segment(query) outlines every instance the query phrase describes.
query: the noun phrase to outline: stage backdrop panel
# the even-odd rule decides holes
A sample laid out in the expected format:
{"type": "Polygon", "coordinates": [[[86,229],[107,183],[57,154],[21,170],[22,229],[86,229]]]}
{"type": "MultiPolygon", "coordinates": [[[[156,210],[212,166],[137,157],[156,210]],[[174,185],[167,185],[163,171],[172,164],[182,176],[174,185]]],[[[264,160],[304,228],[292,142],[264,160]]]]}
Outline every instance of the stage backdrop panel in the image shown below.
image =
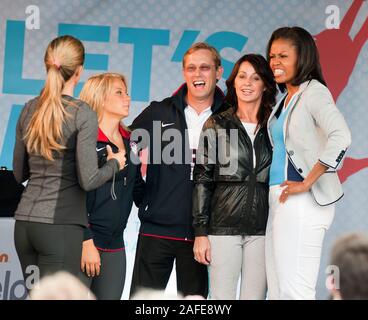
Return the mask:
{"type": "MultiPolygon", "coordinates": [[[[366,215],[368,204],[368,115],[367,111],[368,63],[368,47],[366,43],[368,36],[368,2],[360,0],[247,0],[216,1],[212,0],[164,0],[118,1],[78,0],[42,1],[2,0],[0,6],[0,165],[11,168],[12,154],[16,121],[25,102],[38,94],[43,85],[45,74],[43,59],[45,49],[50,40],[59,35],[71,34],[81,39],[85,45],[87,54],[83,81],[93,74],[109,70],[123,73],[127,76],[132,103],[130,115],[125,121],[127,125],[153,100],[160,100],[169,95],[182,83],[181,60],[186,49],[196,41],[208,41],[220,51],[225,71],[219,85],[224,89],[224,81],[229,75],[234,62],[243,54],[253,52],[265,54],[266,44],[273,30],[281,26],[299,25],[309,30],[316,38],[326,79],[339,108],[346,118],[352,132],[353,142],[347,153],[347,157],[340,172],[340,177],[344,184],[345,196],[337,205],[335,221],[327,234],[322,259],[318,285],[318,298],[323,299],[328,295],[325,285],[327,263],[332,243],[340,234],[355,230],[368,231],[368,221],[366,215]]],[[[133,208],[125,234],[128,262],[126,286],[122,298],[128,298],[139,221],[133,208]]],[[[7,220],[8,231],[0,233],[0,255],[12,253],[13,260],[12,233],[13,223],[7,220]]],[[[0,286],[4,286],[7,269],[18,269],[16,264],[1,263],[0,286]]],[[[175,291],[174,273],[168,290],[175,291]]],[[[18,280],[12,277],[10,282],[14,283],[18,280]]]]}

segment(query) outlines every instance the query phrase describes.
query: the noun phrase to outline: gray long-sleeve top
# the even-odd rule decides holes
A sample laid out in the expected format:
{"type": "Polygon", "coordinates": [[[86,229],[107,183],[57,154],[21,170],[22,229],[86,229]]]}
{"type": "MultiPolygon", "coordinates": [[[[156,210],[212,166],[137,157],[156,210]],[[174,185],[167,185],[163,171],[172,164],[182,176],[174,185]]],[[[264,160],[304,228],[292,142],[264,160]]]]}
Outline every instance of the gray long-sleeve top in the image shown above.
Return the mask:
{"type": "Polygon", "coordinates": [[[22,195],[21,200],[15,213],[15,219],[19,220],[55,224],[73,224],[87,226],[86,197],[86,192],[97,188],[113,177],[114,173],[119,172],[119,162],[114,159],[109,160],[100,170],[97,162],[96,143],[98,126],[97,117],[87,104],[69,96],[63,95],[63,104],[68,115],[63,126],[63,143],[67,148],[60,153],[55,153],[54,161],[50,161],[39,155],[28,154],[23,138],[29,122],[38,104],[38,97],[29,101],[24,107],[17,124],[13,163],[14,176],[18,182],[25,182],[28,178],[28,183],[22,195]]]}

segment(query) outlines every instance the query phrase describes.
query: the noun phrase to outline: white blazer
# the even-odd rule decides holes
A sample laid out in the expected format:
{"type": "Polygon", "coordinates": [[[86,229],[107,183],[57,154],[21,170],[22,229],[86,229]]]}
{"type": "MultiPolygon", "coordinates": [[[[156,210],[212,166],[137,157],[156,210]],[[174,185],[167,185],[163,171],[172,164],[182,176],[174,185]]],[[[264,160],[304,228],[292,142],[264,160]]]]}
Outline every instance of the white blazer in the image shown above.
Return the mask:
{"type": "MultiPolygon", "coordinates": [[[[312,185],[311,192],[315,200],[319,205],[323,206],[331,204],[339,200],[343,195],[342,187],[336,171],[348,147],[351,143],[351,133],[342,115],[336,106],[329,90],[317,80],[311,80],[301,84],[292,103],[288,108],[290,109],[284,123],[284,141],[288,158],[295,168],[304,179],[318,161],[330,168],[312,185]]],[[[277,120],[275,113],[281,107],[282,98],[274,108],[268,120],[268,132],[272,146],[273,142],[269,127],[277,120]]]]}

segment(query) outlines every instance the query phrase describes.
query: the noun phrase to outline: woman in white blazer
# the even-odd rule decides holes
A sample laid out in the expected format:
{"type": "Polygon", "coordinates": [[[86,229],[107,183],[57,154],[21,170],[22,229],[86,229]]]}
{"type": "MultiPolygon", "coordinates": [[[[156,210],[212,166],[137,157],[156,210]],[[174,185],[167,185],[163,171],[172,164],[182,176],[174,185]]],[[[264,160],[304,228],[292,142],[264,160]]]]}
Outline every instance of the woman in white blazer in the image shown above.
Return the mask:
{"type": "Polygon", "coordinates": [[[266,263],[269,299],[315,299],[315,291],[324,236],[333,219],[335,207],[334,203],[342,197],[343,193],[336,170],[351,142],[350,131],[342,115],[337,108],[323,78],[316,46],[312,36],[305,30],[299,27],[283,27],[274,31],[268,43],[267,56],[279,88],[285,94],[273,110],[268,122],[268,130],[273,149],[273,158],[270,173],[270,189],[269,200],[270,210],[266,233],[266,263]]]}

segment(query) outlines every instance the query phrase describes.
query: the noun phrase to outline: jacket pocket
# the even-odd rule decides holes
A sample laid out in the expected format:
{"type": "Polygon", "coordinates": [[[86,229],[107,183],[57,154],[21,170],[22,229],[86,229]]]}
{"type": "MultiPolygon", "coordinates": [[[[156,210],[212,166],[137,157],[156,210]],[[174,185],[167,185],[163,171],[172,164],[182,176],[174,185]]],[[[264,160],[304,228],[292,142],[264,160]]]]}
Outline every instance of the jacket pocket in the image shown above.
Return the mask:
{"type": "Polygon", "coordinates": [[[258,188],[257,187],[255,200],[256,202],[254,206],[255,210],[254,214],[256,215],[257,227],[256,233],[265,233],[269,212],[269,202],[268,197],[269,189],[267,188],[258,188]]]}
{"type": "Polygon", "coordinates": [[[244,186],[238,185],[231,186],[227,184],[221,184],[216,187],[213,197],[213,201],[212,201],[210,222],[212,227],[236,227],[240,225],[241,219],[241,212],[242,204],[246,198],[246,194],[244,186]]]}
{"type": "Polygon", "coordinates": [[[143,216],[148,214],[150,206],[149,198],[150,194],[149,192],[146,192],[142,201],[139,207],[138,213],[139,211],[139,217],[143,216]]]}

